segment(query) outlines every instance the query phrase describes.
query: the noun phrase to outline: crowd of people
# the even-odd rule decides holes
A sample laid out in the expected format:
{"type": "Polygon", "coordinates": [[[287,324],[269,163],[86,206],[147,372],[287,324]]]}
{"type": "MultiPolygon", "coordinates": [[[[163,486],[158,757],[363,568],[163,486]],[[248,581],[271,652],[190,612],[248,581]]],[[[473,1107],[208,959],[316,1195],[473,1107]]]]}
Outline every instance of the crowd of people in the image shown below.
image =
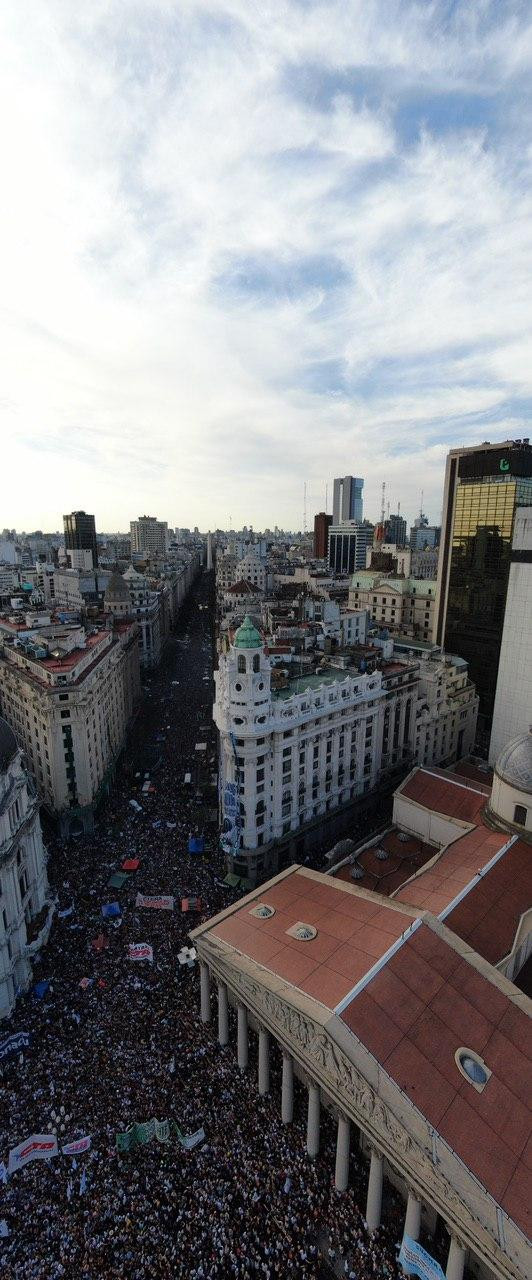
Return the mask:
{"type": "Polygon", "coordinates": [[[49,877],[58,902],[50,939],[34,966],[35,982],[50,982],[40,999],[34,989],[21,999],[3,1033],[30,1032],[30,1046],[2,1061],[2,1147],[0,1158],[7,1166],[9,1150],[32,1133],[56,1132],[59,1146],[90,1135],[90,1147],[84,1154],[33,1161],[0,1182],[0,1280],[48,1280],[77,1276],[87,1280],[136,1280],[301,1277],[342,1274],[361,1280],[397,1276],[396,1250],[403,1214],[390,1193],[384,1227],[370,1237],[363,1220],[368,1168],[358,1152],[352,1152],[350,1189],[341,1196],[334,1187],[334,1125],[323,1116],[321,1156],[311,1162],[305,1152],[305,1099],[296,1082],[295,1123],[283,1126],[280,1116],[280,1063],[273,1062],[270,1096],[259,1098],[252,1055],[249,1072],[242,1076],[236,1065],[234,1026],[229,1046],[221,1049],[211,1028],[200,1023],[197,968],[179,965],[176,958],[193,925],[231,903],[236,892],[223,884],[224,869],[215,828],[205,835],[205,853],[189,855],[187,841],[203,827],[204,815],[184,774],[195,771],[197,737],[206,742],[205,768],[215,770],[213,734],[198,730],[211,721],[212,660],[207,578],[198,581],[182,612],[160,669],[150,677],[129,758],[142,761],[157,743],[162,758],[149,797],[142,794],[143,771],[124,768],[92,834],[68,843],[49,838],[49,877]],[[168,1142],[152,1141],[117,1151],[116,1135],[153,1118],[173,1121],[168,1142]],[[135,907],[136,893],[174,896],[174,911],[135,907]],[[108,880],[129,857],[140,864],[119,889],[108,888],[108,880]],[[141,941],[153,946],[153,963],[131,961],[127,945],[141,941]],[[180,910],[182,898],[200,897],[203,911],[193,918],[180,910]],[[177,1127],[185,1136],[204,1129],[205,1138],[189,1150],[180,1142],[177,1127]],[[117,900],[120,916],[102,917],[102,905],[117,900]]]}

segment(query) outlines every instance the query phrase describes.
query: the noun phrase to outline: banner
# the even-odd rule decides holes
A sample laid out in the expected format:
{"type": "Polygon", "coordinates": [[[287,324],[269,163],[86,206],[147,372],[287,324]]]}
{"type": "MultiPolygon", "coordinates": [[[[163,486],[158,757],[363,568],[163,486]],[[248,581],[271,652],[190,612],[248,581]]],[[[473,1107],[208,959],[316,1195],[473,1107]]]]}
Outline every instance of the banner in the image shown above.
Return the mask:
{"type": "Polygon", "coordinates": [[[416,1241],[405,1234],[402,1241],[398,1262],[405,1272],[418,1276],[423,1280],[445,1280],[445,1275],[439,1263],[416,1241]]]}
{"type": "Polygon", "coordinates": [[[186,1150],[190,1150],[205,1140],[205,1132],[203,1127],[189,1135],[183,1135],[179,1130],[177,1135],[180,1143],[186,1150]]]}
{"type": "Polygon", "coordinates": [[[101,910],[102,916],[107,917],[116,917],[121,915],[121,909],[119,903],[115,901],[101,906],[101,910]]]}
{"type": "Polygon", "coordinates": [[[21,1168],[34,1159],[50,1159],[58,1154],[57,1136],[49,1134],[34,1134],[10,1151],[8,1169],[10,1174],[21,1168]]]}
{"type": "Polygon", "coordinates": [[[134,1124],[126,1131],[116,1135],[116,1147],[119,1152],[130,1152],[137,1144],[144,1145],[155,1139],[160,1143],[165,1144],[170,1140],[170,1123],[168,1119],[161,1121],[154,1118],[148,1121],[134,1124]]]}
{"type": "Polygon", "coordinates": [[[129,960],[139,961],[148,960],[149,962],[153,962],[153,950],[152,946],[146,943],[135,943],[129,944],[128,951],[129,960]]]}
{"type": "Polygon", "coordinates": [[[9,1036],[0,1042],[0,1061],[9,1055],[29,1046],[31,1039],[31,1034],[27,1031],[20,1031],[9,1036]]]}
{"type": "Polygon", "coordinates": [[[174,896],[167,896],[145,895],[138,893],[135,900],[135,906],[157,909],[168,910],[172,911],[174,908],[174,896]]]}
{"type": "Polygon", "coordinates": [[[63,1146],[62,1146],[61,1151],[63,1155],[71,1156],[75,1156],[88,1150],[91,1145],[91,1136],[85,1136],[63,1146]]]}

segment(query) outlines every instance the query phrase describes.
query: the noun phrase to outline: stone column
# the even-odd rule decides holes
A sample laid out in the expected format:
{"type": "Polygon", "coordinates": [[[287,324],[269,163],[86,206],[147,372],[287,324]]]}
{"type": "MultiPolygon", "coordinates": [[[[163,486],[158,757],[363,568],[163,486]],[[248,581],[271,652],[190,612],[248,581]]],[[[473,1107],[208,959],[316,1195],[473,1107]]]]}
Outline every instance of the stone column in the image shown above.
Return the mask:
{"type": "Polygon", "coordinates": [[[335,1173],[335,1185],[338,1190],[343,1191],[347,1190],[349,1179],[350,1130],[350,1124],[349,1119],[339,1113],[338,1120],[335,1173]]]}
{"type": "Polygon", "coordinates": [[[220,1045],[227,1046],[229,1039],[228,1012],[228,991],[226,983],[220,981],[218,984],[218,1037],[220,1045]]]}
{"type": "Polygon", "coordinates": [[[246,1071],[248,1063],[248,1033],[247,1010],[245,1006],[239,1003],[237,1012],[238,1024],[237,1055],[238,1065],[241,1071],[246,1071]]]}
{"type": "Polygon", "coordinates": [[[208,966],[202,961],[200,961],[200,1014],[202,1022],[207,1023],[211,1020],[210,991],[210,976],[208,966]]]}
{"type": "Polygon", "coordinates": [[[293,1061],[291,1057],[287,1052],[283,1050],[282,1081],[282,1095],[281,1114],[283,1123],[288,1124],[292,1122],[293,1118],[294,1099],[293,1086],[293,1061]]]}
{"type": "Polygon", "coordinates": [[[466,1253],[466,1249],[454,1235],[451,1235],[451,1239],[446,1270],[446,1276],[447,1280],[462,1280],[464,1269],[466,1253]]]}
{"type": "Polygon", "coordinates": [[[366,1222],[370,1232],[375,1231],[380,1224],[381,1215],[383,1169],[383,1157],[379,1151],[373,1148],[371,1154],[371,1158],[366,1209],[366,1222]]]}
{"type": "Polygon", "coordinates": [[[318,1085],[309,1081],[308,1088],[307,1142],[307,1153],[312,1158],[316,1157],[319,1152],[320,1140],[320,1090],[318,1085]]]}
{"type": "Polygon", "coordinates": [[[409,1189],[404,1228],[404,1234],[416,1241],[419,1239],[420,1226],[421,1222],[421,1202],[415,1193],[409,1189]]]}
{"type": "Polygon", "coordinates": [[[261,1026],[259,1030],[258,1078],[259,1095],[263,1096],[269,1094],[270,1082],[270,1062],[269,1058],[270,1042],[270,1038],[268,1030],[261,1026]]]}

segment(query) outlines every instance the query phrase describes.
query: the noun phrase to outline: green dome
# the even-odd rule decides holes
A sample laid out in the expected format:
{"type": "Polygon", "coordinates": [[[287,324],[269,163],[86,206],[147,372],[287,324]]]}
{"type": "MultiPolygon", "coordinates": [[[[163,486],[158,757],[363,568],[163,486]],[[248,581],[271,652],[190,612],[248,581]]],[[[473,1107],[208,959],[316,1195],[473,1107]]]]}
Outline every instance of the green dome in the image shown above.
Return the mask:
{"type": "Polygon", "coordinates": [[[235,647],[253,649],[262,647],[263,642],[260,634],[254,625],[250,616],[246,615],[242,624],[235,633],[234,642],[235,647]]]}

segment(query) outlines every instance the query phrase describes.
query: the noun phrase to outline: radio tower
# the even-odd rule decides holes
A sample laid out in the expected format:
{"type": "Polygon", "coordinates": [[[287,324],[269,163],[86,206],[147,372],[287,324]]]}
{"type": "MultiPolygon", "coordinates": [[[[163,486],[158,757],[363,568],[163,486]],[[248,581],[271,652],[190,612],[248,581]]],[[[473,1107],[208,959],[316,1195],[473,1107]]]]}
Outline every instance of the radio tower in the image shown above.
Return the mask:
{"type": "Polygon", "coordinates": [[[384,528],[385,522],[385,499],[386,483],[384,480],[382,483],[381,514],[381,523],[384,528]]]}
{"type": "Polygon", "coordinates": [[[305,480],[304,485],[303,508],[303,533],[306,534],[307,530],[307,483],[305,480]]]}

